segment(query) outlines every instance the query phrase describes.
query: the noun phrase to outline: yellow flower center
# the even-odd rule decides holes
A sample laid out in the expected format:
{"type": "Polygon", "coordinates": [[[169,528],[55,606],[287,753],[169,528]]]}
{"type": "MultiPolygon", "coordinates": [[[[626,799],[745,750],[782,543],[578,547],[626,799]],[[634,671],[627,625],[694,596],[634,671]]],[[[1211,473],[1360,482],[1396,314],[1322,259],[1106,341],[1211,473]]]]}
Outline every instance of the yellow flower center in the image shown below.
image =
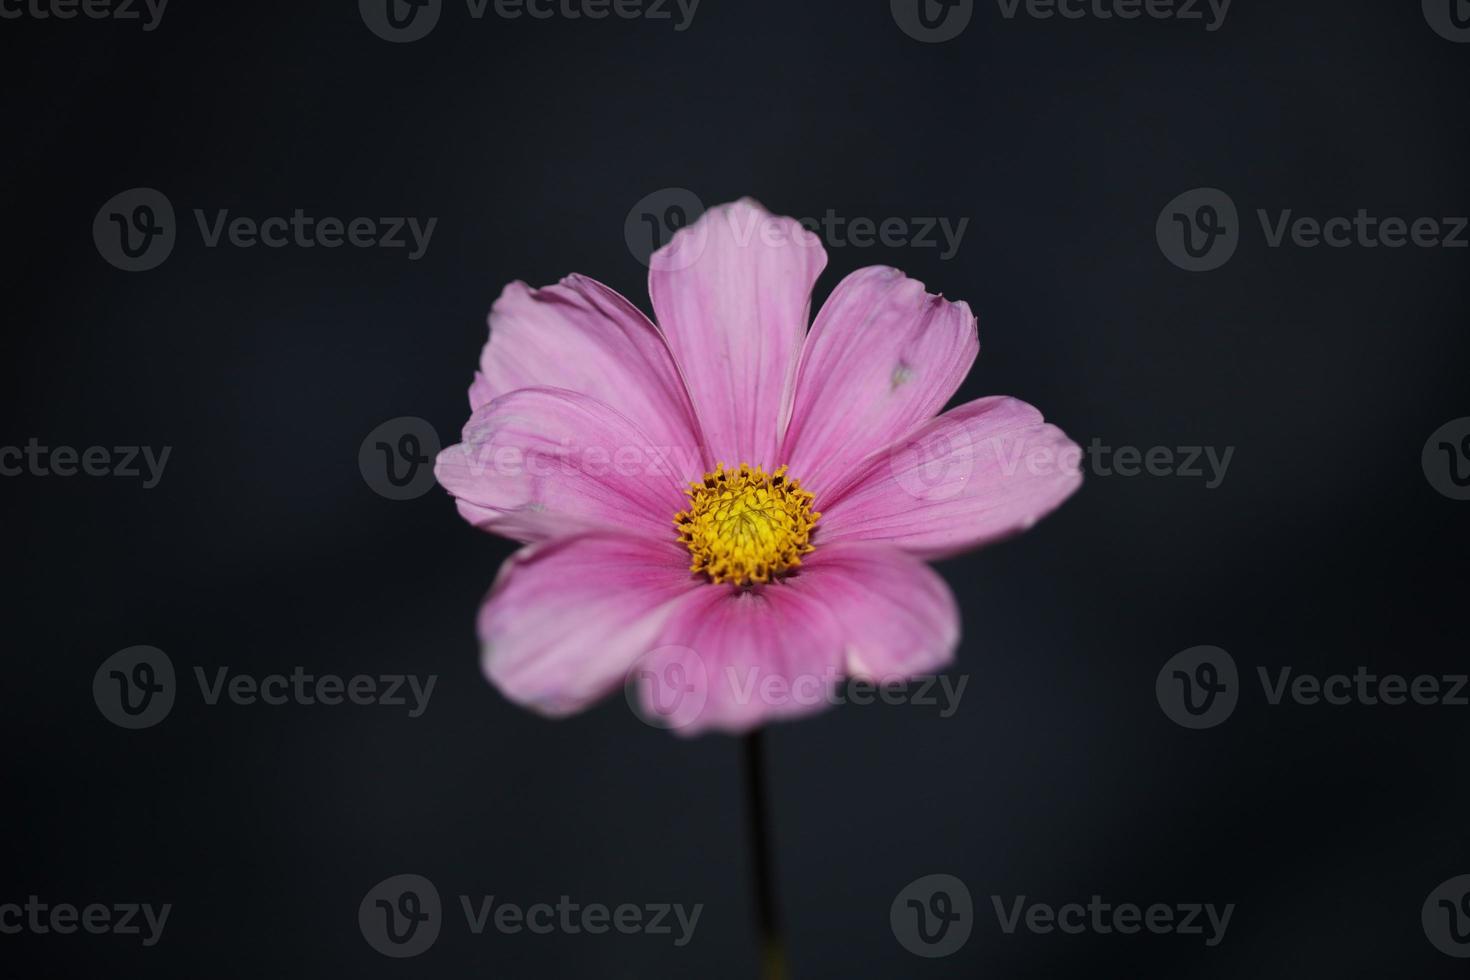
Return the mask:
{"type": "Polygon", "coordinates": [[[742,463],[738,470],[727,470],[721,465],[689,488],[690,508],[675,515],[674,522],[692,557],[691,572],[707,574],[713,583],[727,582],[739,586],[769,582],[773,577],[801,565],[800,556],[813,550],[808,538],[821,515],[811,510],[813,495],[800,487],[799,481],[787,478],[785,465],[770,474],[742,463]]]}

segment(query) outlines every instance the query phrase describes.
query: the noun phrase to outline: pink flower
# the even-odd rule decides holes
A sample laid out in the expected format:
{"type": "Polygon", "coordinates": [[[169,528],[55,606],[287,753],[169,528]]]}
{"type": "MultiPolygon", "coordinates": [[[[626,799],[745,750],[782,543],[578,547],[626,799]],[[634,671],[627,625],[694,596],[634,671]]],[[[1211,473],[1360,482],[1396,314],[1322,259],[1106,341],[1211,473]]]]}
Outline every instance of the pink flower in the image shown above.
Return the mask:
{"type": "Polygon", "coordinates": [[[885,682],[937,671],[951,661],[960,634],[955,598],[926,561],[981,546],[1026,529],[1080,486],[1080,450],[1032,406],[1008,397],[984,397],[940,414],[979,352],[976,322],[967,304],[946,302],[894,268],[861,268],[838,284],[808,332],[811,291],[827,260],[816,236],[746,200],[712,209],[652,257],[649,289],[658,326],[615,291],[580,275],[539,290],[512,282],[494,305],[462,442],[439,455],[435,473],[466,521],[528,545],[505,563],[478,616],[486,675],[510,699],[553,717],[578,712],[623,685],[636,665],[644,711],[683,731],[746,731],[776,717],[808,713],[829,704],[828,691],[847,676],[885,682]]]}

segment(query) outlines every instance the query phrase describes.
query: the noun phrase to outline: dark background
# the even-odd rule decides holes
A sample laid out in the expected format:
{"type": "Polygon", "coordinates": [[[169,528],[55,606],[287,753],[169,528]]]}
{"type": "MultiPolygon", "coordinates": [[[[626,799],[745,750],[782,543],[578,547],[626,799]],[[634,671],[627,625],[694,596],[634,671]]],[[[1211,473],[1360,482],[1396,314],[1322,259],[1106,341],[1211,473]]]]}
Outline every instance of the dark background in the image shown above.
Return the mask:
{"type": "Polygon", "coordinates": [[[952,673],[971,678],[959,711],[852,705],[769,733],[779,881],[795,977],[1165,977],[1463,975],[1425,939],[1418,915],[1431,888],[1469,870],[1464,707],[1267,707],[1254,670],[1464,672],[1467,505],[1432,490],[1419,463],[1429,433],[1466,414],[1466,250],[1266,247],[1253,210],[1438,217],[1468,214],[1470,48],[1437,37],[1415,2],[1235,3],[1217,33],[1196,22],[1005,19],[987,2],[957,40],[923,45],[899,31],[885,3],[704,0],[689,31],[665,21],[471,20],[454,0],[427,39],[394,46],[368,32],[353,4],[172,4],[154,32],[112,21],[3,20],[4,444],[173,446],[160,486],[113,478],[4,478],[7,635],[0,901],[174,903],[159,946],[120,936],[0,935],[0,971],[10,976],[455,977],[753,976],[756,970],[737,740],[675,738],[640,723],[619,696],[581,717],[551,724],[510,705],[481,678],[472,621],[508,545],[463,524],[442,491],[401,503],[374,494],[357,468],[359,443],[384,420],[419,415],[454,442],[490,304],[506,281],[587,272],[646,307],[645,272],[622,238],[629,208],[660,187],[689,187],[709,205],[751,193],[780,214],[970,218],[958,257],[941,262],[937,249],[833,248],[816,300],[854,267],[891,263],[978,310],[983,352],[961,398],[1001,392],[1028,399],[1084,444],[1237,447],[1223,486],[1196,479],[1098,477],[1030,535],[940,566],[963,606],[965,637],[952,673]],[[1110,901],[1237,903],[1224,943],[1206,949],[1200,937],[1001,934],[988,896],[1083,903],[1095,892],[1110,901]],[[204,705],[192,669],[438,674],[430,709],[204,705]],[[456,906],[459,893],[512,902],[705,903],[693,944],[653,936],[469,935],[456,906]],[[193,224],[192,208],[252,215],[439,217],[426,258],[386,249],[205,249],[193,224]],[[432,878],[450,909],[440,941],[417,960],[388,960],[362,941],[356,905],[378,880],[407,871],[432,878]],[[1207,732],[1176,727],[1155,702],[1154,676],[1173,653],[1206,642],[1231,651],[1247,683],[1235,716],[1207,732]],[[1154,242],[1154,220],[1171,197],[1199,185],[1226,189],[1248,227],[1234,259],[1209,274],[1175,269],[1154,242]],[[960,876],[976,899],[977,929],[963,951],[939,961],[912,957],[889,931],[889,904],[905,884],[931,872],[960,876]],[[89,692],[101,661],[135,643],[167,650],[182,678],[178,704],[157,728],[125,732],[102,718],[89,692]],[[159,269],[129,275],[100,259],[90,227],[104,200],[137,185],[159,188],[179,210],[179,244],[159,269]]]}

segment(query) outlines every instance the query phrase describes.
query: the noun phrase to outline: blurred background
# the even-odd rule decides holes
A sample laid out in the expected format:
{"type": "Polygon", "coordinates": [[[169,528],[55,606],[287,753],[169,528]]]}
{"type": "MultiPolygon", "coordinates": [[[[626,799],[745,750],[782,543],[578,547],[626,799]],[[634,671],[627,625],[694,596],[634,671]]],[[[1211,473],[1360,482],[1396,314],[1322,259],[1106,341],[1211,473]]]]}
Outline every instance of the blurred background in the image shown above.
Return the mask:
{"type": "Polygon", "coordinates": [[[138,19],[38,16],[49,0],[6,0],[2,23],[4,321],[2,446],[172,448],[156,486],[128,477],[5,476],[7,682],[0,696],[6,806],[0,809],[0,902],[172,904],[160,942],[119,935],[0,933],[0,971],[10,976],[749,977],[758,969],[737,740],[677,738],[640,722],[620,696],[561,724],[516,709],[482,679],[472,624],[509,544],[469,528],[437,487],[402,501],[380,494],[359,466],[359,447],[384,422],[412,416],[456,442],[490,304],[506,282],[591,274],[647,309],[646,271],[628,234],[676,188],[711,206],[749,193],[781,215],[967,223],[956,247],[832,241],[816,303],[853,268],[890,263],[978,311],[983,352],[958,400],[999,392],[1031,401],[1084,446],[1234,449],[1224,479],[1091,472],[1079,495],[1023,538],[939,566],[963,606],[965,637],[950,676],[969,680],[952,717],[920,704],[847,706],[768,732],[778,888],[794,978],[1458,976],[1465,968],[1427,938],[1420,911],[1434,888],[1470,870],[1465,706],[1269,704],[1256,672],[1464,674],[1469,504],[1437,491],[1420,460],[1430,434],[1467,414],[1467,248],[1271,245],[1258,216],[1448,218],[1470,214],[1469,45],[1452,41],[1434,3],[1235,4],[1197,18],[1037,17],[1022,4],[925,5],[864,3],[705,0],[693,11],[648,0],[638,16],[513,18],[450,0],[435,10],[368,3],[134,6],[138,19]],[[693,936],[471,933],[459,895],[516,903],[703,904],[693,936]],[[1005,933],[992,906],[1027,902],[1235,903],[1226,936],[1005,933]],[[437,676],[428,707],[207,704],[194,672],[437,676]],[[194,213],[217,217],[437,218],[426,248],[209,246],[194,213]],[[358,930],[358,903],[382,879],[410,872],[432,880],[446,917],[434,946],[413,960],[382,957],[358,930]],[[1206,643],[1227,650],[1240,670],[1239,706],[1221,725],[1190,731],[1161,710],[1154,681],[1171,656],[1206,643]],[[157,725],[127,731],[100,712],[91,687],[103,660],[137,644],[165,650],[177,673],[177,701],[157,725]],[[916,957],[890,928],[890,904],[911,881],[953,874],[973,896],[973,933],[951,956],[916,957]],[[1210,272],[1176,267],[1155,233],[1165,205],[1194,188],[1219,188],[1238,209],[1236,252],[1210,272]],[[173,250],[147,272],[117,268],[92,232],[105,203],[134,188],[156,188],[175,210],[173,250]]]}

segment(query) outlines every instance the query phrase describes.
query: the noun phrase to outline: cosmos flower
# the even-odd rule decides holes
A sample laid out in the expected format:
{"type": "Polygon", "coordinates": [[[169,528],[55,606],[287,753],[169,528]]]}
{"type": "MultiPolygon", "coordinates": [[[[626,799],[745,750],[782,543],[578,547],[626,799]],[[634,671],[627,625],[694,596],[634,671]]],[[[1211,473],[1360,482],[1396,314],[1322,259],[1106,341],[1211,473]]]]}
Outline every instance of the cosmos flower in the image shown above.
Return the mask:
{"type": "MultiPolygon", "coordinates": [[[[485,672],[506,697],[549,716],[574,714],[621,687],[633,668],[699,690],[695,708],[680,716],[679,731],[745,732],[769,720],[825,708],[827,691],[849,676],[884,683],[937,671],[951,661],[960,635],[958,608],[948,587],[925,562],[981,546],[1027,529],[1080,485],[1079,449],[1033,407],[1010,397],[984,397],[938,414],[963,381],[979,351],[976,321],[967,304],[946,301],[892,267],[859,268],[838,284],[808,330],[812,289],[827,260],[819,241],[799,224],[744,200],[712,209],[673,238],[650,262],[650,293],[657,325],[612,289],[579,275],[538,290],[513,282],[494,305],[461,443],[440,453],[435,471],[466,521],[526,545],[503,566],[478,618],[485,672]]],[[[659,686],[650,683],[639,696],[656,702],[659,686]]]]}

